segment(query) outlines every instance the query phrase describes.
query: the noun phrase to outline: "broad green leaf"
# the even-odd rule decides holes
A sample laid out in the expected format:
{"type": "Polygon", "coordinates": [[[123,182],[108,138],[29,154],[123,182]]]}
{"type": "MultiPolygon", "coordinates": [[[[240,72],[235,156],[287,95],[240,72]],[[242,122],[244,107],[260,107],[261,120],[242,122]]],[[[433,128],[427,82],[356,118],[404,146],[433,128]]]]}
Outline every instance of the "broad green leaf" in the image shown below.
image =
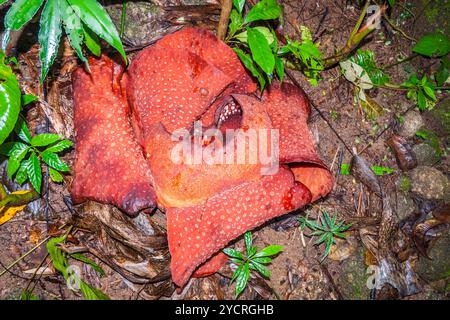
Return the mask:
{"type": "Polygon", "coordinates": [[[431,87],[425,85],[424,88],[423,86],[424,91],[428,97],[434,101],[436,101],[436,97],[434,91],[431,87]]]}
{"type": "Polygon", "coordinates": [[[45,0],[16,0],[12,5],[6,14],[4,22],[5,24],[5,29],[18,30],[24,26],[28,22],[29,22],[39,9],[44,1],[45,0]]]}
{"type": "Polygon", "coordinates": [[[40,134],[33,137],[30,142],[32,146],[36,147],[40,147],[49,145],[59,140],[60,138],[57,134],[43,133],[45,134],[40,134]]]}
{"type": "Polygon", "coordinates": [[[238,13],[242,13],[244,5],[246,0],[233,0],[233,4],[235,8],[240,12],[238,13]]]}
{"type": "Polygon", "coordinates": [[[350,165],[345,163],[343,163],[341,164],[340,173],[343,175],[350,175],[350,165]]]}
{"type": "Polygon", "coordinates": [[[263,265],[253,260],[251,261],[250,262],[250,268],[251,268],[257,271],[262,275],[267,278],[270,278],[270,271],[263,265]]]}
{"type": "MultiPolygon", "coordinates": [[[[263,34],[267,41],[270,46],[275,40],[275,37],[267,27],[259,26],[252,28],[257,30],[262,34],[263,34]]],[[[244,43],[246,43],[248,42],[248,38],[247,31],[244,31],[235,36],[238,40],[244,43]]]]}
{"type": "Polygon", "coordinates": [[[19,300],[40,300],[39,296],[38,296],[34,294],[29,290],[23,290],[19,298],[19,300]]]}
{"type": "Polygon", "coordinates": [[[83,296],[86,300],[110,300],[109,296],[108,296],[99,289],[93,287],[85,282],[81,280],[80,283],[80,291],[82,292],[83,296]]]}
{"type": "Polygon", "coordinates": [[[18,170],[15,177],[15,181],[19,184],[21,185],[26,181],[28,177],[27,172],[27,162],[25,161],[23,161],[18,170]]]}
{"type": "Polygon", "coordinates": [[[436,74],[436,78],[437,84],[438,86],[442,86],[449,80],[450,74],[450,61],[447,57],[443,57],[441,60],[441,62],[436,74]]]}
{"type": "Polygon", "coordinates": [[[22,106],[25,106],[39,99],[37,98],[39,97],[34,96],[36,95],[30,94],[24,94],[26,95],[22,95],[22,106]]]}
{"type": "Polygon", "coordinates": [[[393,0],[388,0],[388,2],[391,8],[393,8],[395,6],[395,2],[397,1],[393,0]]]}
{"type": "Polygon", "coordinates": [[[241,49],[237,48],[233,48],[233,49],[236,53],[247,70],[249,70],[256,79],[257,77],[258,83],[259,81],[261,92],[264,88],[266,83],[264,76],[254,64],[252,59],[248,54],[244,53],[241,49]]]}
{"type": "Polygon", "coordinates": [[[28,160],[23,161],[26,162],[27,175],[33,187],[36,191],[36,192],[40,193],[42,180],[42,173],[40,163],[38,158],[35,152],[33,152],[28,160]]]}
{"type": "Polygon", "coordinates": [[[231,12],[230,16],[229,33],[230,35],[234,35],[237,31],[241,29],[243,24],[243,19],[240,13],[234,9],[231,12]]]}
{"type": "Polygon", "coordinates": [[[77,55],[84,63],[88,64],[88,60],[86,58],[83,54],[82,47],[84,36],[84,31],[82,23],[80,18],[72,7],[65,1],[61,1],[60,4],[61,16],[66,34],[69,40],[71,47],[76,51],[77,55]]]}
{"type": "Polygon", "coordinates": [[[412,50],[412,51],[425,56],[430,57],[439,57],[447,55],[450,51],[450,41],[447,36],[440,33],[435,33],[431,34],[427,34],[420,39],[412,50]]]}
{"type": "Polygon", "coordinates": [[[252,248],[252,233],[249,231],[248,231],[244,234],[244,238],[245,244],[247,250],[247,254],[250,255],[249,253],[251,248],[252,248]]]}
{"type": "Polygon", "coordinates": [[[13,130],[18,120],[21,104],[21,95],[18,82],[11,68],[5,64],[5,54],[0,50],[0,144],[2,144],[13,130]]]}
{"type": "Polygon", "coordinates": [[[259,257],[257,258],[252,258],[251,261],[254,261],[259,263],[266,264],[272,262],[272,259],[268,257],[259,257]]]}
{"type": "Polygon", "coordinates": [[[25,120],[21,117],[19,117],[15,126],[14,131],[21,140],[27,143],[30,143],[31,139],[31,135],[26,124],[25,120]]]}
{"type": "Polygon", "coordinates": [[[426,108],[426,98],[422,90],[419,90],[417,93],[417,100],[418,106],[420,110],[425,110],[426,108]]]}
{"type": "Polygon", "coordinates": [[[230,281],[230,283],[232,283],[241,275],[244,265],[245,264],[238,264],[238,266],[236,270],[234,272],[232,277],[230,281]]]}
{"type": "Polygon", "coordinates": [[[245,23],[248,23],[259,20],[268,20],[277,19],[281,14],[281,8],[278,4],[276,0],[262,0],[257,3],[254,7],[252,7],[245,18],[245,23]]]}
{"type": "Polygon", "coordinates": [[[88,27],[84,26],[84,35],[85,43],[87,47],[90,51],[93,54],[98,57],[101,55],[101,47],[100,42],[96,34],[91,31],[88,27]]]}
{"type": "Polygon", "coordinates": [[[1,5],[8,1],[9,0],[0,0],[0,5],[1,5]]]}
{"type": "Polygon", "coordinates": [[[231,257],[233,257],[239,259],[244,260],[244,256],[241,253],[234,249],[229,248],[225,248],[224,250],[223,248],[223,252],[227,255],[231,257]]]}
{"type": "Polygon", "coordinates": [[[91,266],[92,268],[102,276],[106,275],[105,274],[104,270],[97,264],[94,261],[79,253],[75,253],[70,255],[73,258],[91,266]]]}
{"type": "Polygon", "coordinates": [[[389,79],[388,75],[383,72],[376,64],[373,51],[367,50],[363,50],[359,49],[355,55],[349,59],[354,62],[363,68],[367,73],[370,78],[372,83],[380,85],[383,85],[390,80],[389,79]]]}
{"type": "Polygon", "coordinates": [[[58,183],[64,182],[63,181],[63,176],[56,170],[50,167],[49,168],[49,175],[52,181],[58,183]]]}
{"type": "Polygon", "coordinates": [[[66,236],[62,236],[60,237],[56,237],[52,238],[47,242],[46,247],[52,261],[52,263],[55,269],[60,272],[65,276],[67,275],[67,267],[68,265],[67,260],[64,253],[57,245],[65,241],[66,236]]]}
{"type": "Polygon", "coordinates": [[[45,152],[49,152],[56,153],[60,152],[73,146],[73,142],[69,140],[65,139],[60,141],[50,146],[46,149],[45,148],[45,152]]]}
{"type": "Polygon", "coordinates": [[[236,297],[237,297],[242,293],[246,286],[249,278],[250,277],[249,262],[246,262],[243,266],[242,270],[236,280],[236,291],[235,289],[236,297]]]}
{"type": "Polygon", "coordinates": [[[47,0],[41,15],[38,38],[40,45],[41,76],[41,82],[43,82],[47,75],[49,70],[53,63],[58,52],[62,31],[60,10],[59,1],[57,0],[47,0]]]}
{"type": "Polygon", "coordinates": [[[278,77],[281,82],[283,81],[285,72],[284,69],[284,63],[281,57],[275,56],[275,69],[278,77]]]}
{"type": "Polygon", "coordinates": [[[42,160],[51,167],[59,171],[64,172],[69,172],[70,170],[69,166],[64,162],[63,162],[57,154],[45,151],[41,153],[42,160]]]}
{"type": "Polygon", "coordinates": [[[248,39],[248,43],[252,54],[253,59],[261,68],[265,73],[269,75],[273,72],[275,65],[275,58],[273,53],[265,37],[262,33],[257,30],[253,28],[247,28],[248,39]]]}
{"type": "Polygon", "coordinates": [[[391,168],[380,166],[372,166],[371,168],[375,175],[380,176],[387,174],[391,174],[395,172],[395,170],[391,168]]]}
{"type": "Polygon", "coordinates": [[[117,50],[122,56],[125,62],[127,62],[127,58],[118,32],[106,10],[95,0],[67,0],[71,6],[79,8],[79,14],[82,21],[96,34],[117,50]]]}
{"type": "Polygon", "coordinates": [[[27,145],[19,142],[16,142],[10,152],[10,156],[8,160],[8,165],[7,172],[9,177],[12,178],[12,177],[16,172],[19,168],[22,161],[30,149],[31,148],[27,145]]]}
{"type": "Polygon", "coordinates": [[[271,245],[266,247],[260,251],[255,255],[255,258],[262,257],[270,256],[275,255],[282,251],[283,250],[283,246],[277,245],[271,245]]]}

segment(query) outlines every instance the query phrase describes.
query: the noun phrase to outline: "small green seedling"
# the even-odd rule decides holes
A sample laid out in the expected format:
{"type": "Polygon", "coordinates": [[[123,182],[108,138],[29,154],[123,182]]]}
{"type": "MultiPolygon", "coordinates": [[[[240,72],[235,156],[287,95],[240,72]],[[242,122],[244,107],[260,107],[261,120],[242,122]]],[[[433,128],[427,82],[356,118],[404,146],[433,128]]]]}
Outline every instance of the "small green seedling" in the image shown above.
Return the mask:
{"type": "Polygon", "coordinates": [[[231,261],[237,265],[237,269],[235,270],[230,283],[236,282],[236,290],[235,288],[236,299],[244,290],[250,277],[251,272],[256,271],[266,278],[270,278],[270,272],[267,268],[266,265],[272,262],[271,256],[274,256],[280,253],[283,249],[283,247],[278,245],[270,245],[259,251],[257,247],[253,246],[252,241],[252,232],[246,232],[244,236],[246,252],[242,253],[234,249],[228,248],[223,250],[225,254],[229,256],[231,261]]]}
{"type": "Polygon", "coordinates": [[[66,240],[66,235],[60,237],[56,237],[49,240],[46,246],[53,265],[56,270],[61,273],[72,290],[78,289],[86,300],[109,300],[109,297],[99,289],[93,287],[80,278],[80,274],[76,273],[69,263],[68,258],[70,257],[89,265],[102,276],[105,274],[101,267],[96,264],[95,262],[80,254],[76,254],[68,255],[58,246],[66,240]],[[78,287],[74,287],[75,283],[78,287]]]}
{"type": "Polygon", "coordinates": [[[336,212],[333,217],[330,217],[326,211],[327,210],[323,210],[323,216],[320,217],[320,222],[309,220],[308,215],[299,217],[300,227],[303,232],[307,226],[312,232],[309,236],[313,237],[316,236],[320,238],[313,244],[318,245],[325,243],[325,249],[321,259],[322,262],[329,254],[332,246],[335,241],[335,237],[342,238],[346,238],[344,232],[348,230],[351,226],[351,224],[344,225],[344,221],[339,221],[338,222],[336,212]]]}
{"type": "Polygon", "coordinates": [[[8,142],[0,145],[0,154],[4,155],[8,157],[8,163],[7,172],[10,179],[14,176],[17,183],[22,184],[29,179],[36,192],[41,193],[42,176],[41,163],[42,161],[49,166],[49,175],[53,182],[63,182],[63,177],[61,172],[66,173],[70,171],[69,166],[56,154],[73,146],[73,144],[70,140],[62,139],[59,135],[47,133],[31,136],[24,120],[20,117],[14,129],[15,133],[19,139],[19,141],[8,142]]]}

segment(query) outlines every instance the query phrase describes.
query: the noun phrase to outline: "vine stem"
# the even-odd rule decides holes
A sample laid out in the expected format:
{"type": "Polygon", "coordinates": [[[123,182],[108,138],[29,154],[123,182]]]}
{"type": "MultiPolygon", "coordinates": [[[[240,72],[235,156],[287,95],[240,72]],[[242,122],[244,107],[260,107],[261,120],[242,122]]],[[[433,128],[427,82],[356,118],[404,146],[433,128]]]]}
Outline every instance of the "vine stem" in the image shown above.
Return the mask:
{"type": "Polygon", "coordinates": [[[233,2],[232,4],[232,0],[222,0],[222,4],[220,17],[217,31],[217,35],[219,39],[223,41],[224,40],[227,33],[229,19],[232,8],[233,2]]]}
{"type": "Polygon", "coordinates": [[[365,38],[374,30],[373,25],[376,19],[377,19],[386,11],[386,6],[384,6],[368,19],[365,25],[361,27],[363,21],[367,13],[367,11],[371,1],[367,0],[361,12],[357,22],[351,32],[345,46],[341,49],[334,55],[324,59],[325,70],[332,67],[337,63],[342,60],[346,58],[362,41],[365,38]]]}
{"type": "Polygon", "coordinates": [[[122,1],[121,21],[120,28],[120,37],[123,38],[125,29],[126,10],[127,6],[127,1],[122,1]]]}

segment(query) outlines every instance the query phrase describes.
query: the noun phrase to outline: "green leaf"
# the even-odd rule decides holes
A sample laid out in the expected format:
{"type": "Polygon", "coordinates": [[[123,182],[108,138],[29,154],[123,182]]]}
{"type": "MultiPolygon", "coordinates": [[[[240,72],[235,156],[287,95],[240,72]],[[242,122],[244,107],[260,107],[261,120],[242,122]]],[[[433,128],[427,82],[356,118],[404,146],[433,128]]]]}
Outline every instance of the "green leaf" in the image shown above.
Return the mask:
{"type": "Polygon", "coordinates": [[[60,237],[56,237],[52,238],[47,242],[46,247],[52,261],[52,263],[55,269],[65,275],[67,274],[67,261],[64,253],[57,245],[65,241],[66,236],[62,236],[60,237]]]}
{"type": "Polygon", "coordinates": [[[32,94],[24,94],[26,95],[22,95],[22,106],[25,106],[33,102],[39,100],[37,99],[39,98],[32,94]]]}
{"type": "Polygon", "coordinates": [[[236,279],[236,291],[235,289],[236,297],[237,297],[242,293],[246,286],[249,278],[250,277],[249,262],[247,262],[243,265],[242,270],[239,275],[236,279]]]}
{"type": "MultiPolygon", "coordinates": [[[[275,38],[271,31],[266,27],[260,26],[259,26],[252,28],[257,30],[262,34],[263,34],[267,41],[269,45],[273,44],[275,40],[275,38]]],[[[245,31],[235,36],[235,38],[244,43],[247,43],[248,41],[248,36],[247,31],[245,31]]]]}
{"type": "Polygon", "coordinates": [[[18,137],[23,141],[27,143],[30,143],[31,139],[31,135],[28,129],[25,121],[23,118],[19,117],[15,126],[14,130],[18,137]]]}
{"type": "Polygon", "coordinates": [[[350,165],[345,163],[343,163],[341,164],[340,173],[343,175],[350,175],[350,165]]]}
{"type": "Polygon", "coordinates": [[[380,176],[387,174],[391,174],[395,172],[395,170],[391,168],[380,166],[372,166],[371,168],[375,175],[380,176]]]}
{"type": "Polygon", "coordinates": [[[263,0],[259,2],[253,7],[252,7],[245,18],[245,23],[248,23],[259,20],[270,20],[277,19],[281,14],[281,8],[278,4],[276,0],[263,0]]]}
{"type": "Polygon", "coordinates": [[[40,193],[42,180],[42,173],[40,163],[38,158],[35,152],[33,152],[28,160],[25,160],[24,163],[26,162],[27,175],[33,187],[36,191],[36,192],[40,193]]]}
{"type": "Polygon", "coordinates": [[[25,161],[23,161],[18,170],[16,174],[15,180],[17,183],[21,185],[26,181],[28,177],[27,172],[27,162],[25,161]]]}
{"type": "Polygon", "coordinates": [[[449,72],[450,66],[450,61],[447,57],[443,57],[441,60],[441,62],[436,74],[436,79],[438,87],[439,86],[443,86],[448,80],[450,76],[450,70],[449,72]]]}
{"type": "Polygon", "coordinates": [[[67,0],[71,6],[78,7],[81,20],[96,34],[117,50],[121,55],[125,62],[127,62],[127,58],[118,32],[106,10],[95,0],[67,0]]]}
{"type": "Polygon", "coordinates": [[[239,259],[244,260],[244,256],[241,253],[234,249],[229,248],[225,248],[224,250],[223,248],[223,252],[227,255],[231,257],[239,259]]]}
{"type": "Polygon", "coordinates": [[[426,99],[424,94],[422,90],[419,90],[417,93],[417,100],[418,106],[420,110],[425,110],[426,108],[426,99]]]}
{"type": "Polygon", "coordinates": [[[233,4],[235,8],[240,12],[238,13],[242,13],[243,8],[245,4],[245,1],[247,0],[233,0],[233,4]]]}
{"type": "Polygon", "coordinates": [[[272,260],[272,259],[268,257],[259,257],[257,258],[252,258],[251,261],[255,261],[255,262],[263,264],[267,264],[273,261],[272,260]]]}
{"type": "Polygon", "coordinates": [[[383,85],[390,80],[389,79],[388,75],[383,72],[376,64],[373,51],[367,50],[363,50],[359,49],[355,55],[349,59],[354,62],[363,68],[367,73],[372,83],[379,85],[383,85]]]}
{"type": "Polygon", "coordinates": [[[264,35],[256,29],[252,28],[247,28],[248,39],[248,43],[252,54],[253,59],[261,68],[265,73],[269,75],[273,72],[275,65],[275,60],[274,55],[264,35]]]}
{"type": "Polygon", "coordinates": [[[40,147],[49,145],[59,140],[60,138],[57,134],[53,134],[45,133],[44,134],[40,134],[33,137],[30,142],[32,146],[36,147],[40,147]]]}
{"type": "Polygon", "coordinates": [[[6,14],[4,22],[5,24],[5,29],[18,30],[23,27],[26,23],[30,21],[37,12],[41,6],[44,0],[16,0],[6,14]]]}
{"type": "Polygon", "coordinates": [[[41,153],[42,160],[51,167],[59,171],[64,172],[69,172],[70,170],[69,166],[64,162],[60,159],[58,155],[54,153],[45,151],[41,153]]]}
{"type": "Polygon", "coordinates": [[[84,26],[84,35],[85,43],[87,47],[91,52],[93,54],[98,57],[100,57],[101,53],[101,48],[100,41],[95,33],[92,32],[88,27],[84,26]]]}
{"type": "Polygon", "coordinates": [[[97,264],[92,260],[83,255],[78,253],[74,253],[74,254],[69,255],[73,258],[91,266],[92,268],[102,276],[106,275],[105,274],[104,270],[97,264]]]}
{"type": "Polygon", "coordinates": [[[262,275],[267,278],[270,278],[270,271],[263,265],[253,260],[251,261],[250,262],[250,268],[251,268],[257,271],[262,275]]]}
{"type": "Polygon", "coordinates": [[[59,1],[55,0],[47,0],[41,15],[38,38],[40,45],[41,76],[41,82],[43,82],[47,75],[49,70],[53,63],[58,52],[62,31],[60,10],[59,1]]]}
{"type": "Polygon", "coordinates": [[[94,288],[85,282],[81,280],[80,283],[80,291],[82,292],[83,296],[86,300],[110,300],[109,296],[108,296],[99,289],[95,288],[94,288]]]}
{"type": "Polygon", "coordinates": [[[283,81],[284,77],[284,63],[282,59],[277,56],[275,56],[275,69],[278,77],[281,82],[283,81]]]}
{"type": "Polygon", "coordinates": [[[233,35],[239,30],[242,28],[243,22],[243,18],[239,12],[234,9],[233,9],[230,14],[229,34],[232,36],[233,35]]]}
{"type": "Polygon", "coordinates": [[[283,250],[283,246],[277,245],[271,245],[266,247],[260,251],[255,255],[255,258],[262,257],[270,256],[275,255],[282,251],[283,250]]]}
{"type": "Polygon", "coordinates": [[[16,142],[10,152],[9,156],[7,172],[9,177],[12,178],[12,177],[16,172],[19,168],[22,161],[30,149],[30,147],[22,143],[18,142],[16,142]]]}
{"type": "Polygon", "coordinates": [[[252,74],[258,81],[260,85],[261,91],[265,86],[266,82],[264,76],[254,64],[252,59],[248,54],[244,53],[241,49],[237,48],[233,48],[233,49],[236,53],[247,70],[249,70],[252,74]]]}
{"type": "Polygon", "coordinates": [[[434,101],[436,101],[436,97],[433,89],[432,88],[425,85],[423,88],[426,95],[434,101]]]}
{"type": "Polygon", "coordinates": [[[71,46],[75,51],[80,59],[81,60],[88,65],[88,60],[84,57],[82,49],[82,45],[84,37],[84,32],[83,25],[80,18],[76,13],[74,9],[65,1],[60,1],[61,17],[63,21],[65,31],[68,38],[71,46]]]}
{"type": "Polygon", "coordinates": [[[393,8],[395,6],[395,2],[397,1],[393,0],[388,0],[388,2],[391,8],[393,8]]]}
{"type": "Polygon", "coordinates": [[[252,248],[252,233],[249,231],[247,231],[244,235],[245,245],[247,250],[247,254],[250,255],[249,253],[251,248],[252,248]]]}
{"type": "Polygon", "coordinates": [[[52,181],[56,183],[60,183],[63,182],[63,176],[56,170],[50,167],[49,168],[49,174],[52,181]]]}
{"type": "Polygon", "coordinates": [[[18,120],[21,104],[21,95],[18,82],[11,68],[5,64],[5,54],[0,50],[0,144],[2,144],[13,130],[18,120]]]}
{"type": "Polygon", "coordinates": [[[69,148],[73,146],[73,142],[69,140],[65,139],[60,141],[48,147],[44,152],[48,152],[57,153],[69,148]]]}
{"type": "Polygon", "coordinates": [[[412,51],[425,56],[430,57],[439,57],[447,55],[450,51],[450,41],[448,37],[440,33],[435,33],[431,34],[427,34],[420,39],[412,50],[412,51]]]}
{"type": "Polygon", "coordinates": [[[19,298],[19,300],[40,300],[39,296],[38,296],[34,294],[29,290],[23,290],[19,298]]]}

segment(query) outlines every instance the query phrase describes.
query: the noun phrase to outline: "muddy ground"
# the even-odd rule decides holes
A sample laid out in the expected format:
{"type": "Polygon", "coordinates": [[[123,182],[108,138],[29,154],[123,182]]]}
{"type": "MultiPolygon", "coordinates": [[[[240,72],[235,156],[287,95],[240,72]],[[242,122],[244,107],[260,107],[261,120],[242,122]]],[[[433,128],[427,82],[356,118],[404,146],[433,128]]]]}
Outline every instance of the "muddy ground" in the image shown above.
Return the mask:
{"type": "MultiPolygon", "coordinates": [[[[282,245],[286,248],[274,261],[270,268],[272,274],[270,280],[255,278],[240,299],[395,299],[449,299],[450,249],[450,233],[443,228],[426,246],[429,258],[419,253],[418,247],[426,244],[411,244],[412,234],[402,227],[412,220],[429,219],[434,208],[441,208],[449,201],[448,162],[448,146],[450,100],[443,94],[438,94],[438,103],[434,110],[419,113],[403,92],[374,89],[369,94],[383,108],[383,113],[371,120],[361,108],[354,103],[354,88],[340,73],[337,67],[323,73],[323,79],[317,87],[312,87],[300,73],[294,73],[295,77],[321,112],[313,111],[310,122],[310,128],[316,140],[320,155],[335,174],[336,183],[332,192],[325,198],[303,210],[268,223],[254,232],[255,244],[261,248],[272,243],[282,245]],[[366,242],[370,239],[377,241],[381,216],[381,201],[351,175],[342,175],[339,171],[341,163],[350,163],[351,155],[347,148],[355,149],[371,164],[395,169],[394,173],[379,178],[384,190],[389,195],[395,212],[399,240],[393,251],[415,271],[414,282],[415,291],[403,298],[394,290],[374,291],[370,285],[371,267],[378,264],[366,242]],[[354,225],[347,234],[347,240],[338,242],[330,257],[320,262],[323,249],[298,228],[297,217],[308,212],[310,217],[317,218],[323,209],[354,225]],[[402,172],[386,142],[394,133],[402,136],[412,145],[420,165],[412,171],[402,172]],[[415,132],[422,128],[433,131],[438,139],[440,151],[415,136],[415,132]]],[[[59,227],[72,220],[74,215],[86,215],[86,206],[72,208],[67,197],[71,180],[68,176],[63,185],[49,184],[47,194],[0,228],[0,254],[1,270],[20,257],[59,227]]],[[[202,279],[192,279],[182,293],[173,293],[173,288],[166,282],[158,294],[141,284],[132,283],[111,267],[111,260],[88,254],[90,258],[98,262],[107,274],[101,278],[91,267],[80,264],[83,277],[86,281],[101,289],[113,299],[218,299],[233,299],[234,285],[228,285],[231,273],[228,263],[218,274],[202,279]]],[[[330,55],[343,46],[360,13],[360,7],[354,1],[304,1],[289,0],[280,2],[284,5],[286,21],[285,31],[293,38],[298,37],[297,25],[306,25],[318,40],[325,56],[330,55]]],[[[30,281],[36,267],[40,266],[46,255],[45,247],[41,246],[0,277],[0,299],[17,299],[25,288],[34,288],[34,293],[42,299],[81,299],[80,295],[67,289],[64,279],[50,268],[30,281]]],[[[448,34],[449,28],[450,1],[402,1],[391,14],[391,20],[411,36],[417,38],[425,33],[439,29],[448,34]]],[[[165,22],[159,9],[147,4],[130,8],[125,35],[129,51],[134,52],[174,26],[165,22]]],[[[64,57],[54,69],[44,96],[59,113],[69,116],[63,129],[70,138],[73,130],[70,125],[71,105],[70,72],[77,63],[69,53],[64,52],[64,57]]],[[[373,50],[379,65],[386,66],[410,55],[412,42],[394,30],[386,23],[364,43],[363,48],[373,50]]],[[[28,45],[20,41],[19,49],[23,86],[35,91],[38,77],[37,48],[32,40],[28,45]]],[[[438,67],[428,59],[416,58],[388,69],[394,83],[405,79],[412,69],[420,74],[438,67]]],[[[42,107],[36,105],[27,111],[27,118],[33,125],[35,132],[43,132],[51,128],[43,115],[42,107]]],[[[211,0],[212,6],[206,16],[204,12],[186,19],[198,25],[214,27],[217,19],[217,6],[211,0]]],[[[100,233],[89,233],[81,229],[75,235],[71,245],[81,246],[98,241],[95,237],[108,237],[100,233]]],[[[109,11],[116,22],[120,13],[116,3],[109,11]]],[[[202,1],[170,1],[165,4],[194,4],[202,1]]],[[[156,219],[164,228],[164,216],[158,213],[156,219]]],[[[234,243],[235,248],[243,249],[243,240],[234,243]]],[[[65,161],[73,161],[72,152],[65,155],[65,161]]],[[[32,30],[23,34],[32,39],[32,30]]],[[[170,17],[182,14],[171,11],[170,17]]],[[[42,266],[49,265],[46,259],[42,266]]],[[[158,266],[160,271],[167,267],[158,266]]]]}

